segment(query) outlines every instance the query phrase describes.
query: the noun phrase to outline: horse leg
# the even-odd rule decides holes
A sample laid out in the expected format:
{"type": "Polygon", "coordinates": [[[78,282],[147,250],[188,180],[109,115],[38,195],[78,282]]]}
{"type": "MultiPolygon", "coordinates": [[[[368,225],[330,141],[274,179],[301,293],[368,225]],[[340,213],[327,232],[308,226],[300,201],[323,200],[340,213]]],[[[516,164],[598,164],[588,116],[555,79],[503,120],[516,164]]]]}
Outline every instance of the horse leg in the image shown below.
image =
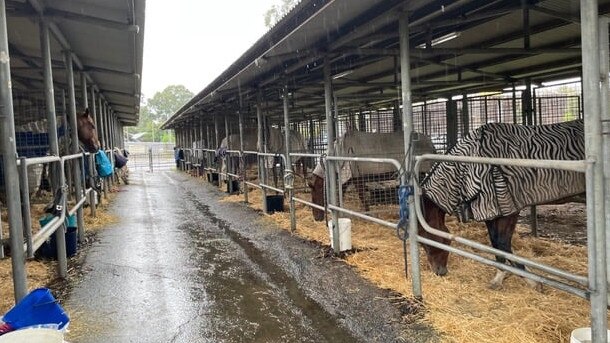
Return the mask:
{"type": "Polygon", "coordinates": [[[46,189],[49,182],[48,171],[48,163],[44,163],[46,164],[43,164],[43,170],[42,168],[40,183],[38,189],[36,193],[36,197],[40,197],[42,195],[42,191],[46,189]]]}
{"type": "MultiPolygon", "coordinates": [[[[517,222],[518,214],[513,214],[513,215],[502,217],[486,222],[491,242],[493,247],[512,254],[512,238],[517,222]]],[[[499,269],[490,284],[490,288],[495,289],[501,289],[504,278],[507,276],[507,272],[499,269]]],[[[541,284],[532,280],[525,278],[525,280],[529,286],[539,291],[541,290],[541,284]]],[[[515,267],[520,269],[525,270],[525,266],[522,264],[509,261],[510,264],[515,267]]],[[[496,256],[496,261],[500,263],[506,263],[506,259],[503,257],[496,256]]]]}
{"type": "Polygon", "coordinates": [[[358,192],[358,195],[365,212],[367,212],[370,210],[368,202],[366,197],[365,184],[364,180],[357,178],[354,182],[354,184],[358,192]]]}
{"type": "MultiPolygon", "coordinates": [[[[493,219],[495,220],[490,220],[485,222],[487,227],[490,240],[493,248],[500,249],[498,243],[499,237],[498,239],[499,231],[498,233],[497,223],[498,219],[493,219]]],[[[506,276],[506,272],[502,270],[498,269],[496,274],[490,283],[489,287],[492,289],[501,289],[503,281],[506,276]]],[[[500,263],[505,263],[505,258],[496,256],[496,261],[500,263]]]]}

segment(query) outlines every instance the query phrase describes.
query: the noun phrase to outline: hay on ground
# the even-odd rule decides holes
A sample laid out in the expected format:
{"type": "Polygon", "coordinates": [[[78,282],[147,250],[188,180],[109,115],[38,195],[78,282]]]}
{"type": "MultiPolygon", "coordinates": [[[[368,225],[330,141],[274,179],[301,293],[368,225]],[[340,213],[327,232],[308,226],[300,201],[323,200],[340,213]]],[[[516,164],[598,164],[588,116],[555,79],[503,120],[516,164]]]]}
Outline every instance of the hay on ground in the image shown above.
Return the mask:
{"type": "MultiPolygon", "coordinates": [[[[574,328],[590,325],[588,301],[545,286],[542,294],[528,287],[522,277],[510,276],[505,280],[503,289],[498,291],[489,289],[488,284],[496,272],[495,268],[482,265],[471,260],[451,254],[449,261],[449,275],[440,278],[429,271],[424,251],[420,248],[420,253],[425,311],[423,319],[437,329],[445,342],[497,342],[566,342],[574,328]]],[[[355,252],[345,257],[345,262],[355,267],[362,276],[382,288],[390,289],[406,297],[411,297],[411,279],[405,279],[402,241],[397,238],[395,231],[372,223],[353,219],[352,228],[352,241],[355,252]]],[[[519,255],[582,275],[587,275],[587,247],[576,246],[529,236],[527,227],[518,225],[513,241],[514,251],[519,255]]],[[[307,240],[314,240],[324,245],[329,245],[329,234],[324,222],[314,222],[310,208],[296,203],[297,229],[295,234],[307,240]]],[[[484,223],[459,223],[454,217],[447,217],[447,225],[452,233],[482,243],[489,244],[484,223]]],[[[288,211],[264,216],[263,221],[275,223],[285,230],[290,230],[290,217],[288,211]]],[[[256,208],[260,208],[262,197],[260,190],[256,189],[249,193],[250,202],[256,208]]],[[[243,195],[225,196],[223,201],[243,202],[243,195]]],[[[384,218],[394,220],[398,217],[397,213],[384,218]]]]}
{"type": "MultiPolygon", "coordinates": [[[[32,290],[47,285],[56,277],[56,271],[57,265],[56,261],[44,260],[27,260],[26,265],[28,290],[32,290]]],[[[10,309],[14,304],[14,297],[12,275],[12,266],[10,257],[0,260],[0,316],[10,309]]],[[[109,207],[116,195],[113,193],[109,193],[108,200],[104,199],[104,203],[97,208],[96,218],[90,217],[90,211],[88,208],[84,209],[85,228],[86,232],[95,232],[109,225],[118,221],[117,217],[113,215],[109,212],[109,207]]],[[[44,208],[45,204],[37,203],[33,203],[31,207],[32,229],[34,234],[41,228],[37,221],[44,215],[44,208]]],[[[9,234],[6,208],[1,209],[3,237],[9,239],[9,234]]],[[[72,319],[71,324],[71,329],[80,325],[72,319]]]]}

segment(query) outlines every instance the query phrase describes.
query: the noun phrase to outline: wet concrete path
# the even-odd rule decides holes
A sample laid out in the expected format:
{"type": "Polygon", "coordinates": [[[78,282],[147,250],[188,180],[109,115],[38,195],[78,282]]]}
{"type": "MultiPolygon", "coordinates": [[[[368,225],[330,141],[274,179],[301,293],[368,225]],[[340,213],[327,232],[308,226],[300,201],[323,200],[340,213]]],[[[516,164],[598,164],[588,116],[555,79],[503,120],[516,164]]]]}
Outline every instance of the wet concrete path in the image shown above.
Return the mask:
{"type": "MultiPolygon", "coordinates": [[[[370,305],[357,297],[345,296],[346,291],[360,293],[364,300],[379,296],[371,286],[362,283],[349,268],[339,263],[311,263],[312,247],[306,247],[294,237],[260,226],[256,213],[237,204],[218,203],[219,192],[178,172],[132,173],[130,184],[117,197],[114,208],[121,222],[102,232],[87,255],[84,267],[86,273],[76,285],[66,304],[75,314],[74,320],[86,326],[86,335],[78,338],[78,342],[319,342],[395,341],[403,339],[405,333],[398,324],[400,315],[388,302],[373,301],[370,305]],[[317,269],[331,273],[332,279],[319,279],[315,274],[317,269]]],[[[416,337],[427,337],[425,328],[406,335],[416,341],[426,341],[416,337]]]]}

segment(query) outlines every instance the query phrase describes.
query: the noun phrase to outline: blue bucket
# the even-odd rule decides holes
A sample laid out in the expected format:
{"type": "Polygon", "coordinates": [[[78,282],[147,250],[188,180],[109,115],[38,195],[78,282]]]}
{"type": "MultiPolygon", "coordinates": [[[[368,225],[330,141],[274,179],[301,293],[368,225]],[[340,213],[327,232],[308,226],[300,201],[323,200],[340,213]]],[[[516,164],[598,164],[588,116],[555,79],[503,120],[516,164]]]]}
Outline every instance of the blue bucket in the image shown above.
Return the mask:
{"type": "Polygon", "coordinates": [[[57,324],[60,330],[64,328],[69,323],[69,317],[55,299],[48,288],[39,288],[34,290],[27,295],[8,312],[4,316],[1,320],[10,325],[12,329],[17,330],[29,326],[45,324],[57,324]]]}

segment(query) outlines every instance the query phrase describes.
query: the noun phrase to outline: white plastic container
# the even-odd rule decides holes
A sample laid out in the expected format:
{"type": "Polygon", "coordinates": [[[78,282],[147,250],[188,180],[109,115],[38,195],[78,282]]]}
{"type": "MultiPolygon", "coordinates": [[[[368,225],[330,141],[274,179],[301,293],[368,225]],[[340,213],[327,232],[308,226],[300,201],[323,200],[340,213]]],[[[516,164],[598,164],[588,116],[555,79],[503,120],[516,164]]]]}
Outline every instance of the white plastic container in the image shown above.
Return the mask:
{"type": "MultiPolygon", "coordinates": [[[[351,219],[347,218],[338,218],[339,230],[339,235],[340,247],[339,251],[352,250],[351,229],[352,224],[351,219]]],[[[334,245],[333,240],[333,229],[332,220],[328,222],[329,234],[331,243],[331,247],[336,251],[337,250],[334,245]]]]}
{"type": "MultiPolygon", "coordinates": [[[[578,328],[572,331],[570,339],[570,343],[591,343],[592,340],[591,335],[591,328],[589,327],[585,327],[581,328],[578,328]]],[[[610,331],[609,329],[607,335],[608,339],[607,343],[608,341],[610,343],[610,331]]]]}
{"type": "Polygon", "coordinates": [[[24,329],[10,332],[1,336],[0,337],[0,343],[60,343],[64,342],[64,336],[62,332],[54,329],[37,328],[35,329],[24,329]]]}

